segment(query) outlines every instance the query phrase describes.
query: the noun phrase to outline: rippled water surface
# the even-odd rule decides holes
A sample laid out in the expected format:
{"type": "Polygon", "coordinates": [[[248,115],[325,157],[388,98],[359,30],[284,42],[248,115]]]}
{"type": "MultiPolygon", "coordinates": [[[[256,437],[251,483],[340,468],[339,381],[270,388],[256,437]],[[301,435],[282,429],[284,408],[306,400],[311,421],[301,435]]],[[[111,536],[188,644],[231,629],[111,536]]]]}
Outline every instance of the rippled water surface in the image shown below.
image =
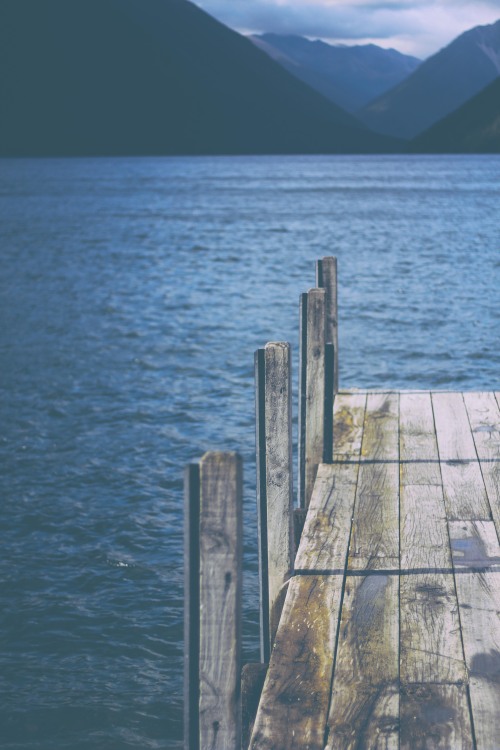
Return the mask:
{"type": "Polygon", "coordinates": [[[299,293],[314,285],[314,258],[335,253],[339,258],[340,380],[346,386],[488,389],[499,388],[500,157],[279,157],[82,160],[16,160],[0,162],[1,462],[0,649],[0,722],[3,750],[114,750],[180,747],[182,732],[182,469],[208,448],[239,449],[245,460],[244,660],[257,659],[256,528],[254,490],[253,351],[268,340],[291,340],[296,352],[299,293]]]}

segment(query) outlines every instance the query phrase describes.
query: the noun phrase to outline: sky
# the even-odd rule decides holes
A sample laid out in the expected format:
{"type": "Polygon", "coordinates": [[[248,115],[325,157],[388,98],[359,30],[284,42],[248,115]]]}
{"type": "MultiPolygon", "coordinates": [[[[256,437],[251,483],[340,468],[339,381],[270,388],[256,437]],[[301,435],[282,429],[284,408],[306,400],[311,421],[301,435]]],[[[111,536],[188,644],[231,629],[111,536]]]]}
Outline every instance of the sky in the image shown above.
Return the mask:
{"type": "Polygon", "coordinates": [[[228,26],[242,33],[271,32],[285,34],[296,34],[315,39],[319,38],[331,43],[354,44],[374,43],[385,48],[393,47],[401,52],[425,59],[444,47],[460,34],[475,26],[493,23],[500,18],[500,0],[249,0],[195,0],[196,4],[228,26]]]}

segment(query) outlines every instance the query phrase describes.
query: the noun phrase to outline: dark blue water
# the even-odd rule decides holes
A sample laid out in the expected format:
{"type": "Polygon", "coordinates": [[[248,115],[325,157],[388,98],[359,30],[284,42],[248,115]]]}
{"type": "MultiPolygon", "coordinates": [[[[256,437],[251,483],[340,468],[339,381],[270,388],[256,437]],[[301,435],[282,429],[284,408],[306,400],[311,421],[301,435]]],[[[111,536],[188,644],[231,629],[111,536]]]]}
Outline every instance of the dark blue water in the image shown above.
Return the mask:
{"type": "Polygon", "coordinates": [[[0,161],[0,353],[1,554],[0,559],[0,728],[2,750],[114,750],[180,747],[182,670],[182,469],[209,448],[240,449],[245,461],[244,660],[257,659],[257,599],[253,448],[253,350],[268,340],[290,339],[296,350],[299,293],[314,285],[314,258],[335,253],[339,257],[340,379],[345,386],[499,389],[500,157],[283,157],[0,161]]]}

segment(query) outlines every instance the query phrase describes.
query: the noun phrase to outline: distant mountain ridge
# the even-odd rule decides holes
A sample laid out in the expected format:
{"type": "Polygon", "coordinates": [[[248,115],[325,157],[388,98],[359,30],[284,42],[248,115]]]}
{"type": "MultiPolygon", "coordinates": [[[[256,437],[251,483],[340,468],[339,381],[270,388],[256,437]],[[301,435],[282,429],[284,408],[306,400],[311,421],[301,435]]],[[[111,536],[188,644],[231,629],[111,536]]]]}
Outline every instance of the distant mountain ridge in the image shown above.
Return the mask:
{"type": "Polygon", "coordinates": [[[186,0],[4,0],[0,4],[0,100],[3,104],[0,119],[0,154],[5,155],[101,155],[223,153],[297,153],[378,152],[397,148],[392,140],[371,133],[356,119],[303,84],[262,53],[250,41],[226,27],[186,0]]]}
{"type": "Polygon", "coordinates": [[[430,153],[500,153],[500,76],[488,86],[454,112],[434,125],[415,139],[412,143],[412,147],[415,152],[430,153]]]}
{"type": "Polygon", "coordinates": [[[373,44],[349,46],[329,44],[319,40],[312,41],[300,36],[266,33],[249,37],[255,44],[295,76],[337,104],[351,112],[356,111],[406,78],[422,63],[417,58],[405,55],[393,49],[384,49],[373,44]]]}
{"type": "Polygon", "coordinates": [[[358,114],[364,123],[378,132],[409,139],[416,136],[455,110],[493,81],[500,73],[500,20],[491,25],[475,27],[461,35],[445,48],[427,60],[403,82],[362,109],[358,114]]]}

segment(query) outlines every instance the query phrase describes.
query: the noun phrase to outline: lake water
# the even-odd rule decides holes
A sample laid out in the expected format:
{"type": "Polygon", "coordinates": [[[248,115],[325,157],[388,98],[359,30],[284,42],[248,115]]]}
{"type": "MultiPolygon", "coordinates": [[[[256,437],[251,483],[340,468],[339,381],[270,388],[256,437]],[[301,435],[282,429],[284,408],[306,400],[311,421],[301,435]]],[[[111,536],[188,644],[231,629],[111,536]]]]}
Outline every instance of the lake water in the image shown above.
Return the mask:
{"type": "Polygon", "coordinates": [[[213,448],[240,450],[245,462],[244,660],[258,659],[255,492],[254,483],[253,351],[269,340],[289,340],[297,352],[299,293],[314,285],[314,259],[335,253],[339,258],[340,382],[345,386],[480,389],[499,389],[500,157],[313,157],[14,160],[0,162],[1,458],[0,722],[3,750],[114,750],[182,747],[182,472],[185,464],[213,448]]]}

